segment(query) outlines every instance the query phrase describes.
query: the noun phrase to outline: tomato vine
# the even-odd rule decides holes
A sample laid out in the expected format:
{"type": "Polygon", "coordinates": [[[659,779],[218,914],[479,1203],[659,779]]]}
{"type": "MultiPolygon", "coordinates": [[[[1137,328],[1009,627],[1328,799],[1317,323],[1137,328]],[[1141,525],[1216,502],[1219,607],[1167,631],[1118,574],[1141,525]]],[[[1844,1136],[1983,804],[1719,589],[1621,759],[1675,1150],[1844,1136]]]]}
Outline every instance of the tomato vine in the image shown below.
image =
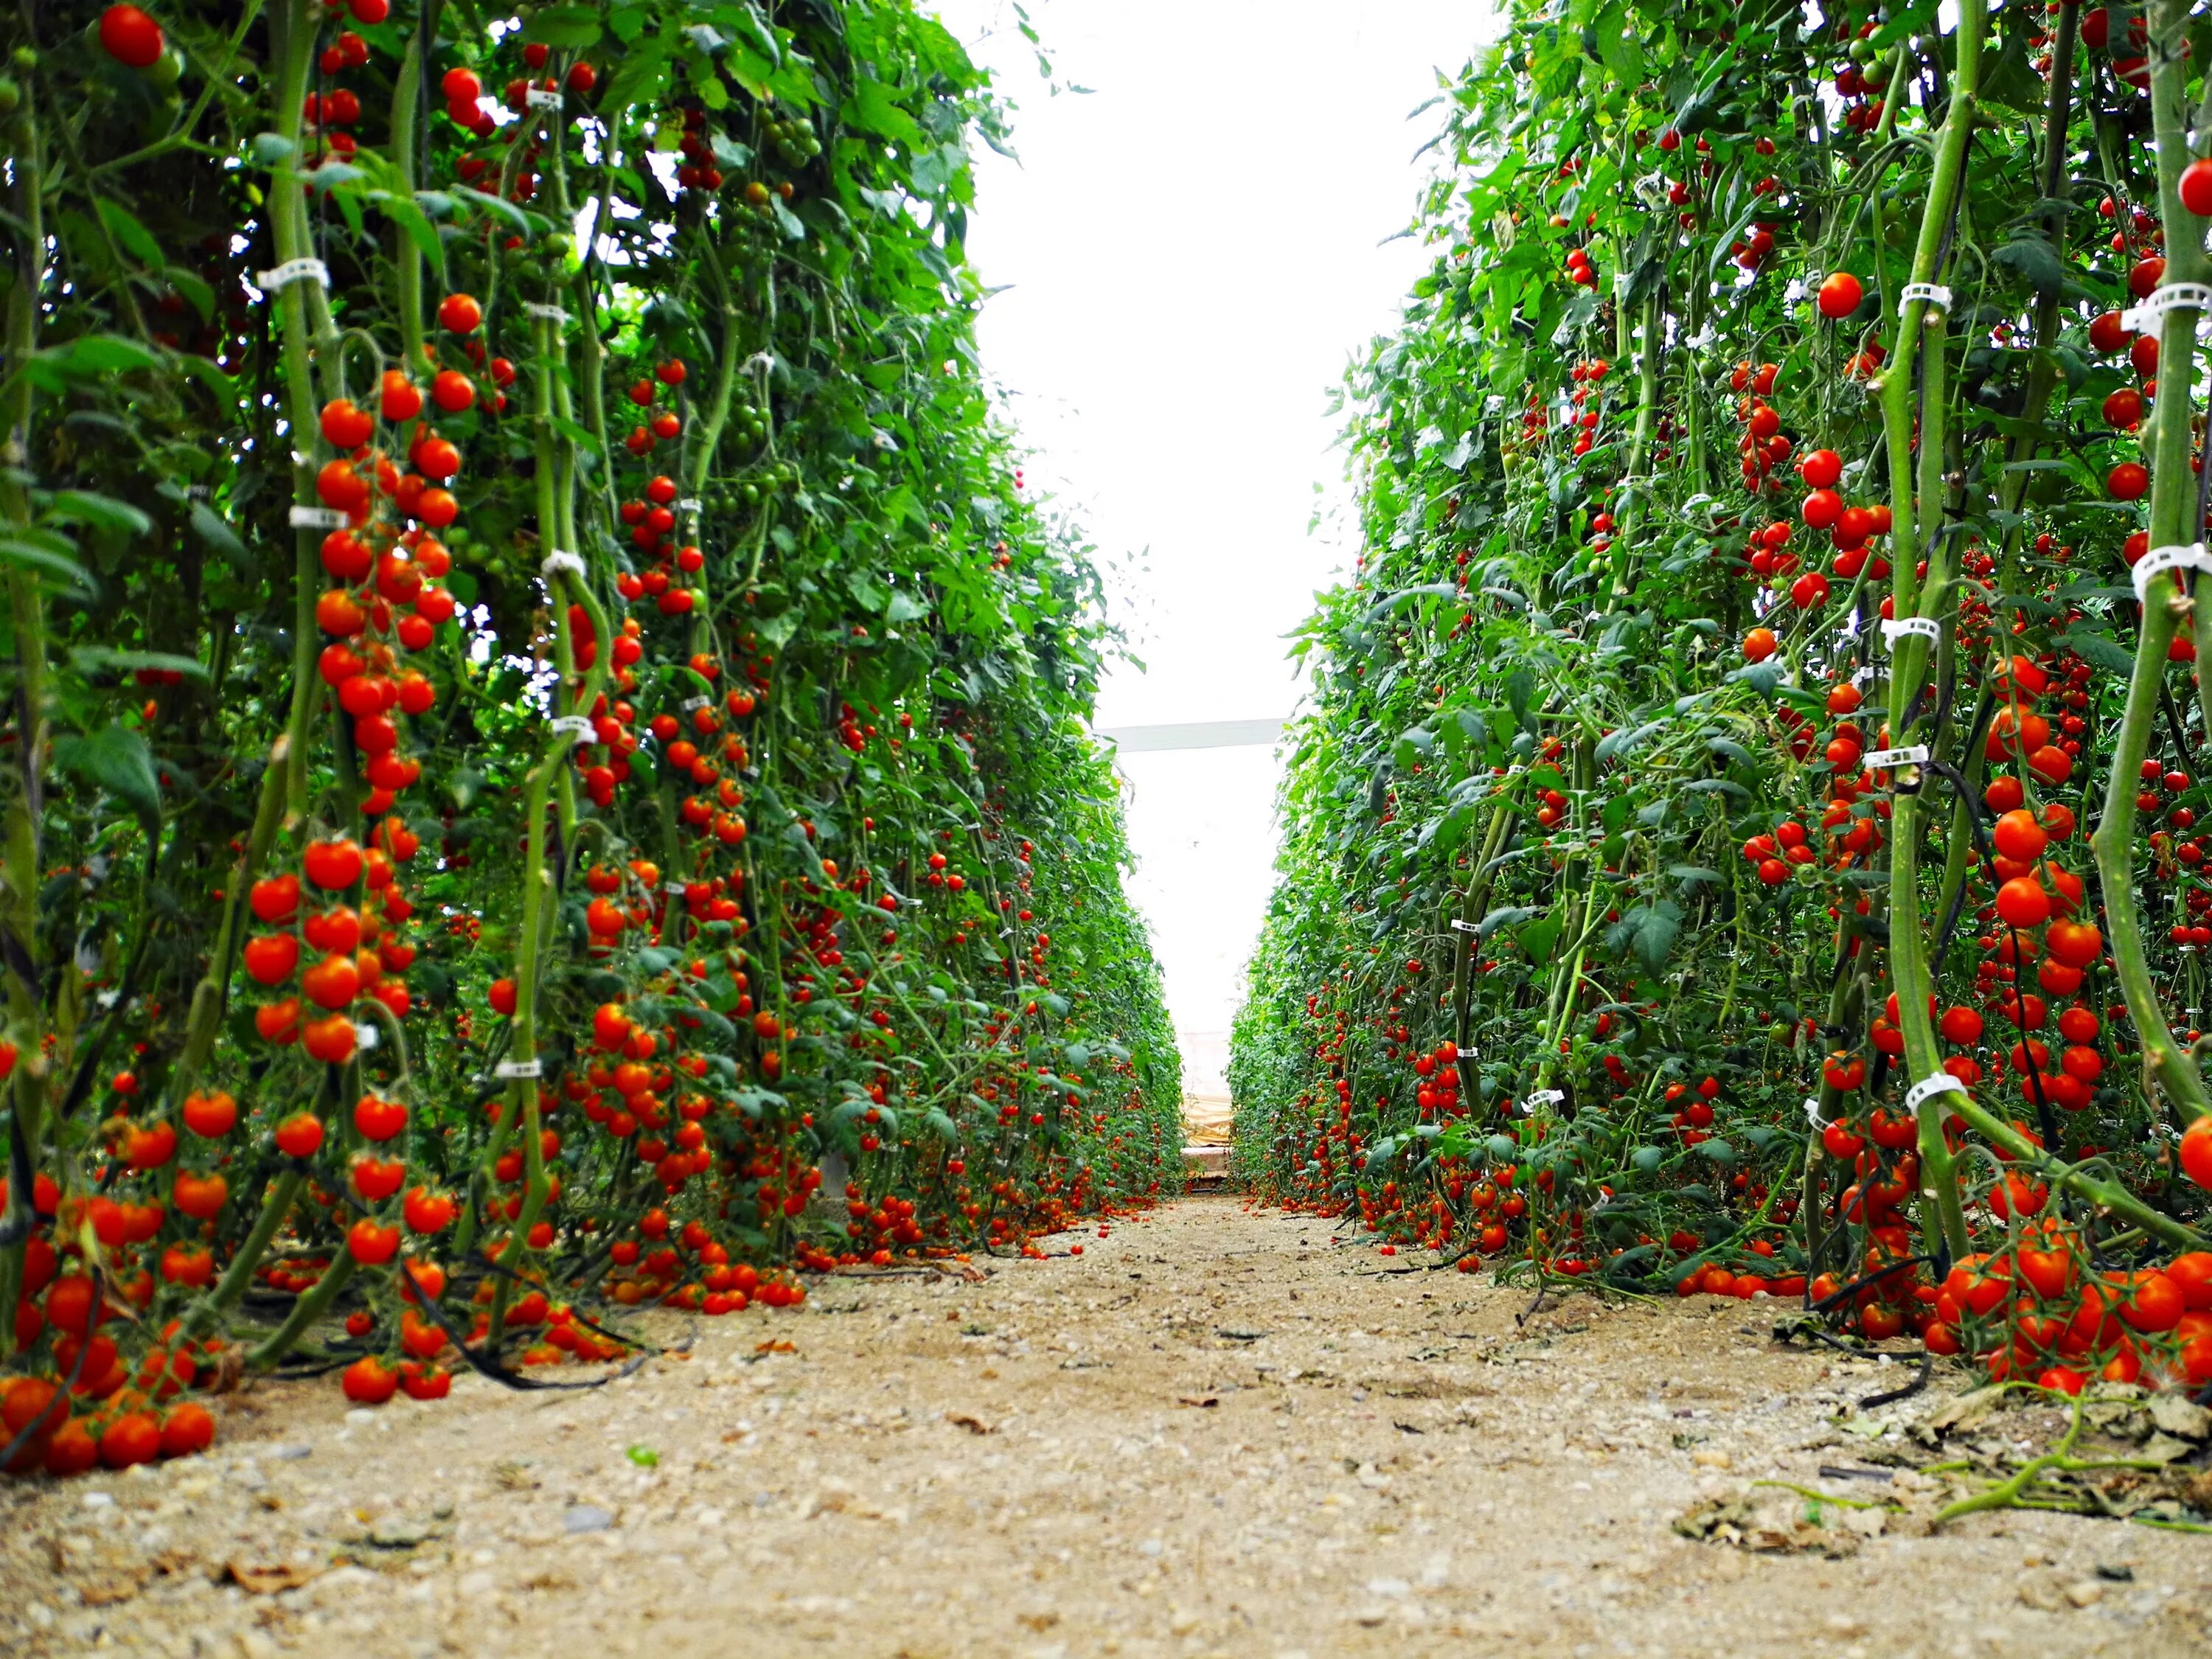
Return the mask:
{"type": "Polygon", "coordinates": [[[1237,1025],[1232,1073],[1243,1167],[1262,1189],[1460,1263],[1637,1291],[1787,1296],[1865,1342],[1903,1336],[2044,1387],[2212,1382],[2212,1118],[2198,1051],[2212,902],[2197,828],[2208,720],[2198,602],[2206,508],[2199,363],[2212,141],[2197,109],[2212,24],[2179,0],[2131,9],[2051,3],[1682,9],[1581,0],[1513,9],[1505,34],[1446,92],[1439,163],[1417,221],[1437,254],[1403,320],[1352,373],[1350,444],[1365,551],[1299,636],[1312,696],[1291,732],[1280,879],[1237,1025]]]}
{"type": "Polygon", "coordinates": [[[196,1449],[213,1425],[179,1390],[237,1368],[339,1368],[355,1400],[442,1395],[457,1352],[487,1371],[621,1355],[605,1310],[661,1304],[714,1316],[803,1297],[799,1272],[1032,1243],[1079,1215],[1144,1204],[1176,1178],[1180,1068],[1142,929],[1121,892],[1126,852],[1115,781],[1086,723],[1113,635],[1080,532],[1031,495],[976,368],[969,144],[1006,143],[1005,111],[950,34],[900,0],[632,1],[485,8],[464,0],[178,0],[158,8],[41,3],[0,19],[9,261],[0,565],[8,589],[0,887],[9,1163],[0,1241],[9,1468],[62,1473],[196,1449]]]}

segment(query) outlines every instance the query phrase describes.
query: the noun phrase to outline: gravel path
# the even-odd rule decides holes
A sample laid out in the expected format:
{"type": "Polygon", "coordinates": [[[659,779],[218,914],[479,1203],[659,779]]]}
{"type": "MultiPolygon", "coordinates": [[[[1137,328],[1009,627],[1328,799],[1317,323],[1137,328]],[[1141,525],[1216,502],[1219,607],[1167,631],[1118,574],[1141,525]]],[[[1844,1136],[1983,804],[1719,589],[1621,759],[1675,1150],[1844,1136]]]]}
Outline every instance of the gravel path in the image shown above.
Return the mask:
{"type": "Polygon", "coordinates": [[[1494,1654],[1805,1656],[2176,1655],[2212,1652],[2212,1540],[2045,1515],[1978,1516],[1931,1538],[1926,1477],[1824,1477],[1823,1468],[1873,1468],[1944,1390],[1862,1418],[1847,1405],[1902,1380],[1899,1370],[1773,1345],[1768,1303],[1605,1309],[1586,1297],[1516,1324],[1527,1295],[1333,1242],[1328,1224],[1200,1197],[1097,1236],[1062,1235],[1050,1261],[978,1262],[976,1280],[938,1274],[820,1281],[803,1310],[647,1326],[691,1349],[599,1392],[516,1396],[471,1378],[441,1405],[348,1413],[330,1382],[263,1388],[231,1402],[212,1455],[146,1472],[0,1490],[0,1653],[393,1656],[820,1654],[881,1659],[978,1656],[1494,1654]],[[1702,1502],[1748,1499],[1729,1514],[1751,1548],[1685,1538],[1673,1523],[1702,1502]],[[1758,1479],[1905,1504],[1902,1513],[1826,1507],[1809,1527],[1804,1499],[1758,1479]]]}

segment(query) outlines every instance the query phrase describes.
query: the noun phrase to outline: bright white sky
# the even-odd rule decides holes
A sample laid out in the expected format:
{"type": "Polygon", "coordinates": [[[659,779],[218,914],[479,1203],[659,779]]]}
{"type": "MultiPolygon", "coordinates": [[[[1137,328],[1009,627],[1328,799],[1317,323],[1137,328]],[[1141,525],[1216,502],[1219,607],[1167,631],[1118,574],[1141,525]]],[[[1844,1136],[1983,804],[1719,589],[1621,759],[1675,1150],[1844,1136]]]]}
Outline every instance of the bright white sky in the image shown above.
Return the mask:
{"type": "MultiPolygon", "coordinates": [[[[1009,0],[940,0],[934,9],[1014,102],[1016,163],[984,150],[968,252],[994,296],[981,321],[983,361],[1033,453],[1028,483],[1056,497],[1096,539],[1143,670],[1122,668],[1104,688],[1098,722],[1106,726],[1286,715],[1299,695],[1284,639],[1348,560],[1338,429],[1327,396],[1360,345],[1395,322],[1401,298],[1428,261],[1418,241],[1386,239],[1408,223],[1428,165],[1413,155],[1438,130],[1440,110],[1406,118],[1496,26],[1481,0],[1037,0],[1029,9],[1054,72],[1048,84],[1009,0]]],[[[1272,882],[1277,767],[1269,750],[1127,755],[1134,884],[1162,962],[1193,1093],[1219,1093],[1227,1030],[1272,882]]]]}

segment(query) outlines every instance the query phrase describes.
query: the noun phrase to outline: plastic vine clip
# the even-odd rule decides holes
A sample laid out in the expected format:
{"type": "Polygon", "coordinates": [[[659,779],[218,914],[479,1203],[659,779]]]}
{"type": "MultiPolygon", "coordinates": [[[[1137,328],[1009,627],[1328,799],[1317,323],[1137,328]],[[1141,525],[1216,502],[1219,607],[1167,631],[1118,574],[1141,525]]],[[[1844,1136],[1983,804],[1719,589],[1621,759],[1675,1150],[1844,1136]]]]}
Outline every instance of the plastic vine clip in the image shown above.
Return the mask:
{"type": "Polygon", "coordinates": [[[1909,745],[1897,748],[1869,751],[1862,757],[1863,764],[1869,770],[1887,770],[1905,766],[1925,764],[1930,757],[1930,750],[1924,745],[1909,745]]]}
{"type": "Polygon", "coordinates": [[[595,735],[591,720],[584,715],[557,716],[550,722],[550,728],[554,733],[569,736],[575,743],[586,743],[592,741],[595,735]]]}
{"type": "Polygon", "coordinates": [[[1917,301],[1948,313],[1952,305],[1954,297],[1952,289],[1945,285],[1929,283],[1911,283],[1905,285],[1900,294],[1900,310],[1917,301]]]}
{"type": "Polygon", "coordinates": [[[699,497],[685,497],[678,500],[675,504],[676,508],[680,512],[696,514],[702,511],[703,503],[699,497]]]}
{"type": "Polygon", "coordinates": [[[526,91],[526,106],[533,109],[560,109],[562,106],[562,95],[556,90],[549,90],[540,88],[531,88],[526,91]]]}
{"type": "Polygon", "coordinates": [[[2212,570],[2212,556],[2209,556],[2205,544],[2201,542],[2185,545],[2168,545],[2150,550],[2132,567],[2131,577],[2139,604],[2148,603],[2150,585],[2160,576],[2180,569],[2200,571],[2212,570]]]}
{"type": "Polygon", "coordinates": [[[1479,923],[1471,922],[1460,918],[1451,918],[1449,925],[1453,931],[1479,935],[1480,929],[1479,923]]]}
{"type": "Polygon", "coordinates": [[[557,576],[565,573],[582,580],[587,571],[580,556],[574,552],[556,549],[547,555],[541,566],[541,574],[550,586],[557,576]]]}
{"type": "Polygon", "coordinates": [[[271,269],[257,273],[254,284],[264,293],[273,295],[299,281],[313,280],[327,291],[330,286],[330,274],[326,263],[314,257],[304,257],[285,262],[271,269]]]}
{"type": "Polygon", "coordinates": [[[1964,1094],[1968,1092],[1966,1086],[1960,1079],[1947,1072],[1940,1072],[1923,1079],[1912,1085],[1906,1092],[1904,1103],[1907,1112],[1916,1112],[1920,1105],[1937,1094],[1954,1091],[1964,1094]]]}
{"type": "Polygon", "coordinates": [[[2120,317],[2123,328],[2140,332],[2158,321],[2166,311],[2179,308],[2212,309],[2212,286],[2195,283],[2179,282],[2160,285],[2136,306],[2124,310],[2120,317]]]}
{"type": "Polygon", "coordinates": [[[1531,1107],[1553,1104],[1565,1101],[1565,1096],[1562,1090],[1548,1088],[1532,1091],[1523,1098],[1523,1103],[1531,1107]]]}
{"type": "Polygon", "coordinates": [[[365,1051],[372,1050],[378,1047],[381,1037],[380,1029],[373,1024],[356,1023],[353,1028],[357,1048],[365,1051]]]}
{"type": "Polygon", "coordinates": [[[1899,619],[1881,619],[1881,629],[1885,644],[1893,651],[1899,638],[1912,636],[1923,638],[1933,643],[1939,643],[1942,637],[1942,624],[1934,618],[1915,617],[1899,619]]]}
{"type": "Polygon", "coordinates": [[[526,315],[535,319],[549,321],[557,326],[564,325],[570,321],[570,314],[559,306],[536,302],[526,302],[523,308],[526,315]]]}
{"type": "Polygon", "coordinates": [[[289,509],[288,522],[292,528],[334,530],[346,528],[351,521],[349,514],[343,511],[325,507],[295,505],[289,509]]]}
{"type": "Polygon", "coordinates": [[[501,1080],[535,1079],[540,1078],[543,1073],[543,1062],[535,1058],[526,1060],[503,1060],[497,1063],[495,1068],[495,1076],[501,1080]]]}
{"type": "Polygon", "coordinates": [[[1808,1097],[1803,1103],[1803,1109],[1808,1121],[1815,1131],[1825,1129],[1829,1125],[1820,1116],[1820,1102],[1817,1097],[1808,1097]]]}
{"type": "Polygon", "coordinates": [[[693,696],[683,702],[680,706],[682,712],[688,713],[711,707],[713,701],[711,697],[703,695],[693,696]]]}

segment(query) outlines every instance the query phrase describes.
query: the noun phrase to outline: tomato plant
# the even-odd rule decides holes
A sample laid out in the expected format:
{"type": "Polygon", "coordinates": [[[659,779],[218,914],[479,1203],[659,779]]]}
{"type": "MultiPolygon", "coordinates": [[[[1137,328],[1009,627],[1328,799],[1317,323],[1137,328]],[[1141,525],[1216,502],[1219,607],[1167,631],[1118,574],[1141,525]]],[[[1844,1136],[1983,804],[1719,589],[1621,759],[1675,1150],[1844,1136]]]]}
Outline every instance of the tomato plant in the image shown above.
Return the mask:
{"type": "Polygon", "coordinates": [[[2203,1225],[2212,1164],[2198,1050],[2212,907],[2198,826],[2211,696],[2193,615],[2207,562],[2198,343],[2212,170],[2190,117],[2212,39],[2180,0],[2129,11],[2057,4],[1695,9],[1582,0],[1564,9],[1515,5],[1505,35],[1453,85],[1419,229],[1437,254],[1402,322],[1350,376],[1350,443],[1366,550],[1303,630],[1311,704],[1292,731],[1282,874],[1234,1045],[1240,1158],[1265,1191],[1474,1266],[1654,1291],[1789,1296],[1871,1341],[1902,1335],[2046,1387],[2212,1381],[2212,1306],[2203,1225]]]}
{"type": "Polygon", "coordinates": [[[979,1248],[1019,1249],[1077,1214],[1142,1205],[1175,1178],[1180,1071],[1142,931],[1120,890],[1126,851],[1112,771],[1085,730],[1111,633],[1080,535],[1029,495],[975,368],[969,145],[1004,143],[1002,111],[953,39],[902,1],[525,5],[495,17],[447,0],[182,0],[156,7],[41,4],[0,21],[9,182],[0,641],[7,1173],[0,1249],[9,1467],[62,1472],[198,1449],[213,1419],[174,1397],[211,1369],[336,1368],[354,1401],[442,1395],[458,1354],[489,1370],[623,1353],[609,1309],[665,1304],[714,1316],[802,1298],[800,1272],[979,1248]]]}

